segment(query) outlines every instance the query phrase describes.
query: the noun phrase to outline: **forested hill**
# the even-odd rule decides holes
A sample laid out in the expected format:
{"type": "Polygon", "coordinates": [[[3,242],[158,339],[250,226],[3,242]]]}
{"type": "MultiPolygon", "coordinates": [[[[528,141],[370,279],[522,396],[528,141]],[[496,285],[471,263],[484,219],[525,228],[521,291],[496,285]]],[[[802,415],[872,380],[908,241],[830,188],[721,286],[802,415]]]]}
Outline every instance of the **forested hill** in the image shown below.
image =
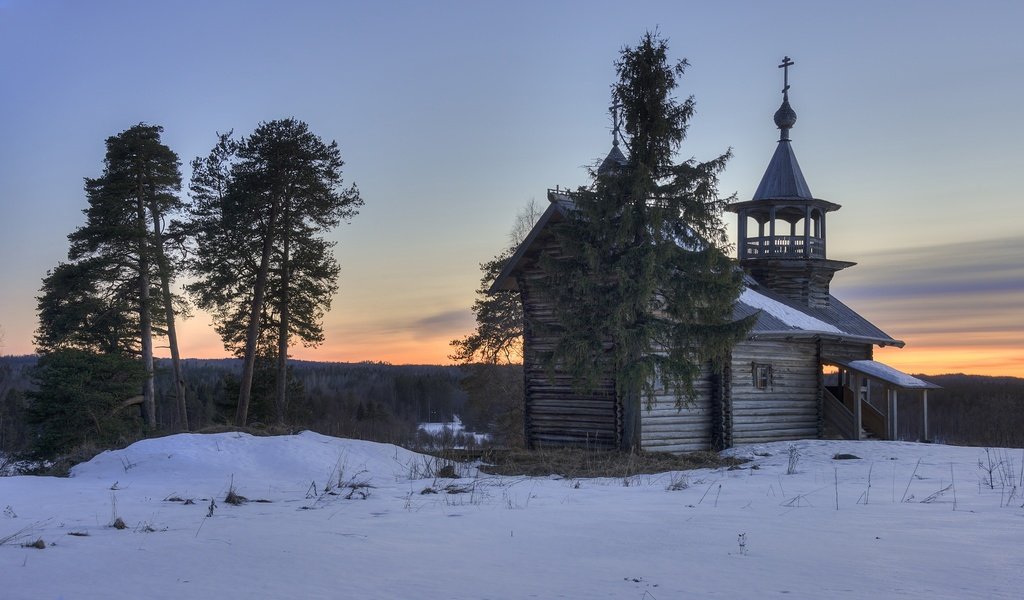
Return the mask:
{"type": "Polygon", "coordinates": [[[939,375],[914,375],[943,387],[929,393],[929,415],[932,437],[936,442],[986,446],[1024,447],[1024,379],[1006,376],[983,376],[958,373],[939,375]]]}
{"type": "MultiPolygon", "coordinates": [[[[288,421],[291,427],[310,429],[331,435],[409,444],[415,436],[417,423],[425,421],[448,421],[458,414],[469,427],[483,429],[487,411],[471,402],[462,387],[463,371],[460,367],[423,365],[392,365],[384,363],[330,363],[290,360],[288,421]]],[[[193,430],[229,423],[234,415],[241,361],[230,359],[188,359],[183,362],[183,373],[187,383],[188,410],[193,430]]],[[[36,360],[36,356],[0,356],[0,441],[10,450],[24,437],[23,412],[26,391],[31,385],[29,373],[36,360]]],[[[250,422],[271,422],[273,413],[273,374],[271,369],[258,369],[254,381],[250,422]]],[[[172,429],[175,412],[169,361],[159,360],[156,376],[157,412],[161,427],[172,429]]]]}
{"type": "MultiPolygon", "coordinates": [[[[289,421],[331,435],[344,435],[394,441],[415,430],[416,422],[450,420],[453,415],[464,412],[466,395],[459,386],[462,371],[456,367],[420,365],[393,365],[381,363],[334,363],[290,360],[289,421]]],[[[202,409],[201,419],[210,424],[225,420],[220,416],[232,414],[237,395],[237,378],[241,369],[241,361],[229,359],[190,359],[184,362],[184,375],[190,389],[189,410],[202,409]]],[[[252,419],[269,421],[272,413],[273,379],[272,369],[257,370],[253,386],[252,419]]],[[[157,389],[160,400],[173,393],[168,377],[167,361],[160,361],[157,379],[157,389]]]]}
{"type": "MultiPolygon", "coordinates": [[[[470,397],[464,389],[464,368],[449,366],[291,361],[289,421],[294,428],[305,428],[331,435],[407,444],[414,444],[417,422],[446,421],[459,414],[470,430],[494,432],[493,427],[510,408],[495,400],[503,395],[516,395],[510,384],[506,394],[497,386],[478,381],[478,392],[470,397]]],[[[1024,447],[1024,378],[959,374],[917,375],[943,387],[929,394],[930,431],[934,441],[956,444],[1024,447]]],[[[234,411],[241,362],[233,359],[189,359],[184,362],[190,420],[195,430],[230,422],[234,411]]],[[[26,391],[31,384],[28,374],[37,359],[33,356],[0,356],[0,451],[12,449],[24,441],[25,429],[22,418],[26,391]]],[[[252,418],[257,421],[271,421],[273,376],[269,370],[258,371],[254,384],[252,418]]],[[[160,424],[172,429],[174,416],[173,393],[167,361],[159,361],[156,386],[160,424]]],[[[488,380],[521,381],[519,366],[509,366],[489,375],[488,380]]]]}

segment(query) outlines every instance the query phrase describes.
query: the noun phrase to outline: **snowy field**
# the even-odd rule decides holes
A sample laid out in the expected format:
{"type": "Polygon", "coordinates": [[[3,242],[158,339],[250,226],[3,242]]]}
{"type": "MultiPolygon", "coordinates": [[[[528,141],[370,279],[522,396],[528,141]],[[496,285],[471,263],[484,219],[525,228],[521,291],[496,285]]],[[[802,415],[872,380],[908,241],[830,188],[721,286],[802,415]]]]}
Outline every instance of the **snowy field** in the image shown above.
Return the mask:
{"type": "Polygon", "coordinates": [[[734,453],[754,459],[737,470],[706,470],[615,479],[492,477],[464,467],[458,480],[423,477],[436,466],[430,459],[390,445],[331,438],[307,432],[296,436],[254,437],[242,434],[180,435],[143,441],[76,467],[71,478],[0,477],[0,599],[281,598],[434,599],[604,598],[646,600],[689,598],[1024,598],[1024,507],[1020,493],[1022,452],[908,443],[805,441],[744,447],[734,453]],[[224,502],[231,486],[250,501],[236,506],[224,502]],[[796,447],[795,473],[790,474],[790,446],[796,447]],[[856,454],[860,459],[833,460],[837,453],[856,454]],[[109,525],[119,518],[127,527],[119,530],[109,525]],[[41,538],[45,548],[25,546],[41,538]]]}

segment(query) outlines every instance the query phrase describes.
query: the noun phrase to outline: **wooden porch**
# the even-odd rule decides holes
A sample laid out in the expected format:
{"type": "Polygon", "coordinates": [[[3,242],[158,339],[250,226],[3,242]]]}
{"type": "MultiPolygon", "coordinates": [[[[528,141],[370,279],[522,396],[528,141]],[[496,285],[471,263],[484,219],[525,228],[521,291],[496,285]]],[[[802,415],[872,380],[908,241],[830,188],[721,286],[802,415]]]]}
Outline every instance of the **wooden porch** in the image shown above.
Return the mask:
{"type": "Polygon", "coordinates": [[[941,387],[901,372],[882,363],[870,360],[860,360],[850,361],[822,358],[823,366],[836,367],[836,374],[827,378],[823,387],[823,414],[826,426],[846,439],[858,440],[866,438],[889,440],[902,439],[899,417],[919,420],[920,441],[930,441],[928,426],[928,390],[941,387]],[[904,408],[912,403],[917,410],[901,415],[901,398],[904,408]],[[911,403],[906,401],[913,399],[921,401],[911,403]]]}

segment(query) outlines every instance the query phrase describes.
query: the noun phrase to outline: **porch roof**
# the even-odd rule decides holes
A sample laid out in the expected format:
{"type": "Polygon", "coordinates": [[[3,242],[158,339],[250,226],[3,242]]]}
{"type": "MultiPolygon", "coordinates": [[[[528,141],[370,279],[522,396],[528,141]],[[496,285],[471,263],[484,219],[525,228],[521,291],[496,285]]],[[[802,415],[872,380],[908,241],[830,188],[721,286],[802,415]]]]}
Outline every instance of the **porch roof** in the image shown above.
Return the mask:
{"type": "Polygon", "coordinates": [[[866,376],[880,380],[902,389],[940,389],[941,386],[919,379],[878,361],[870,360],[843,360],[823,357],[823,362],[839,366],[866,376]]]}

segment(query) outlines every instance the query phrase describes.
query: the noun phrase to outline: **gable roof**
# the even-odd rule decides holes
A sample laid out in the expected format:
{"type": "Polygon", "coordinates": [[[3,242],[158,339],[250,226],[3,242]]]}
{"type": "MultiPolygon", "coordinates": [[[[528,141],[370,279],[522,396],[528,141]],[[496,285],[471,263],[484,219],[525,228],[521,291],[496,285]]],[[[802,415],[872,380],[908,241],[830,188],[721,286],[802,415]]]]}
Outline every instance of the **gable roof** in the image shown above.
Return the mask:
{"type": "Polygon", "coordinates": [[[574,204],[568,192],[564,192],[557,190],[548,190],[547,196],[550,203],[547,209],[536,222],[531,230],[517,248],[495,280],[488,292],[490,294],[500,291],[510,291],[518,289],[518,283],[514,275],[521,267],[525,257],[532,249],[550,222],[561,220],[568,211],[573,209],[574,204]]]}
{"type": "MultiPolygon", "coordinates": [[[[797,303],[760,285],[750,275],[744,275],[744,288],[733,307],[733,318],[738,320],[756,314],[758,318],[749,334],[750,338],[814,338],[857,341],[885,346],[904,346],[904,342],[893,338],[830,294],[828,307],[814,308],[797,303]]],[[[548,190],[550,204],[509,260],[490,288],[489,293],[518,290],[518,282],[515,274],[527,266],[530,255],[540,250],[538,243],[550,223],[560,221],[574,206],[570,193],[558,190],[548,190]]]]}

